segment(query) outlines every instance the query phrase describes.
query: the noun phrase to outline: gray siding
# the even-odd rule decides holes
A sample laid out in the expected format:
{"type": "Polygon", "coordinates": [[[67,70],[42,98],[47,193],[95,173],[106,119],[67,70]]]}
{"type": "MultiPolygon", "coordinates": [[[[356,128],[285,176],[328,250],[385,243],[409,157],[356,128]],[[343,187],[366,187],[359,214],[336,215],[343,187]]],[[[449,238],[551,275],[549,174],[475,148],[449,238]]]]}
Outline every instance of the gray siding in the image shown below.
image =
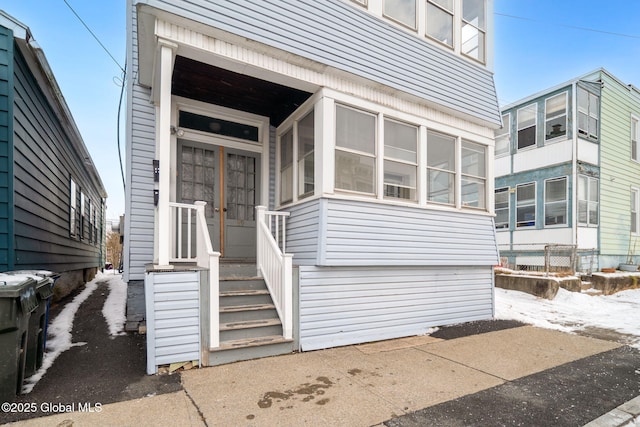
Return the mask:
{"type": "Polygon", "coordinates": [[[496,265],[499,259],[492,217],[470,213],[396,206],[371,202],[352,201],[332,199],[320,199],[301,204],[288,209],[291,213],[287,229],[287,251],[294,254],[293,261],[297,265],[342,266],[439,266],[446,265],[489,266],[496,265]]]}
{"type": "Polygon", "coordinates": [[[452,267],[379,268],[365,267],[351,267],[325,268],[300,266],[300,344],[303,351],[423,334],[428,328],[438,326],[493,318],[493,268],[460,266],[452,267]]]}
{"type": "MultiPolygon", "coordinates": [[[[127,148],[127,177],[126,202],[127,220],[125,244],[125,280],[144,280],[145,265],[153,261],[154,229],[154,213],[153,193],[154,187],[152,162],[155,157],[155,109],[150,100],[150,90],[139,85],[136,79],[129,79],[128,104],[129,141],[132,143],[127,148]]],[[[132,10],[133,18],[129,21],[133,27],[128,35],[134,39],[129,43],[132,74],[134,77],[138,66],[137,53],[137,33],[135,15],[135,10],[132,10]]]]}
{"type": "MultiPolygon", "coordinates": [[[[71,141],[74,136],[67,134],[69,127],[62,123],[56,107],[50,104],[44,92],[49,89],[40,87],[20,49],[14,49],[14,85],[12,153],[13,206],[8,207],[13,210],[13,241],[15,245],[13,253],[13,269],[44,269],[59,272],[102,266],[102,244],[104,217],[102,198],[103,189],[95,187],[90,172],[86,169],[84,156],[76,151],[71,141]],[[98,241],[89,241],[88,219],[79,237],[70,237],[70,177],[76,182],[78,188],[97,209],[98,241]]],[[[76,220],[80,220],[80,198],[77,202],[78,215],[76,220]]]]}
{"type": "Polygon", "coordinates": [[[13,210],[11,208],[13,191],[10,178],[12,158],[10,138],[12,131],[12,111],[10,107],[12,98],[10,89],[13,85],[13,33],[8,29],[0,26],[0,271],[5,271],[13,269],[13,261],[10,255],[12,251],[11,244],[13,240],[12,233],[13,210]]]}
{"type": "Polygon", "coordinates": [[[156,373],[158,365],[180,362],[200,360],[199,281],[199,272],[179,272],[177,273],[148,273],[145,282],[145,293],[147,320],[147,374],[156,373]]]}
{"type": "Polygon", "coordinates": [[[281,0],[277,2],[262,0],[246,0],[241,2],[228,0],[148,0],[136,2],[147,4],[193,20],[333,67],[419,97],[448,109],[465,113],[498,126],[501,122],[493,77],[491,72],[452,53],[431,44],[421,37],[406,32],[365,12],[356,6],[341,0],[281,0]]]}

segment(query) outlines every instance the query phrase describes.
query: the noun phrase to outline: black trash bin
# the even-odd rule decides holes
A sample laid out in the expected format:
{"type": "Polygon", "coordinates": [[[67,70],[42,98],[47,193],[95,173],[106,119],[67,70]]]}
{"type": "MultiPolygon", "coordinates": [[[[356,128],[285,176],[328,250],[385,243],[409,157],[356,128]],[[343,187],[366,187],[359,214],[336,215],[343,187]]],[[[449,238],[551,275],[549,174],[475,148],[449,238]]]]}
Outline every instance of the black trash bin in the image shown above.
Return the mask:
{"type": "Polygon", "coordinates": [[[36,280],[26,277],[0,274],[0,402],[10,402],[20,393],[23,381],[29,335],[29,325],[31,313],[38,309],[38,300],[36,294],[36,280]]]}

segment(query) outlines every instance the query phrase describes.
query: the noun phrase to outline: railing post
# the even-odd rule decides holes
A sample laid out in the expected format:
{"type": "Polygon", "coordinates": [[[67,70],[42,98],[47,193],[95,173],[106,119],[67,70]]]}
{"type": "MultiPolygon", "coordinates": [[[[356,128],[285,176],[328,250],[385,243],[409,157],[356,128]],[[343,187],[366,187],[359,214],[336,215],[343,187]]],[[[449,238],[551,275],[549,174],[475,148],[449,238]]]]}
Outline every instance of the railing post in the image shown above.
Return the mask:
{"type": "Polygon", "coordinates": [[[281,272],[282,273],[283,293],[283,318],[283,335],[285,339],[292,339],[293,335],[293,306],[292,301],[293,297],[292,286],[292,262],[293,254],[283,254],[283,264],[281,272]]]}
{"type": "Polygon", "coordinates": [[[256,206],[256,234],[257,232],[256,241],[256,260],[257,276],[262,278],[262,268],[264,253],[261,229],[261,224],[265,223],[266,211],[266,206],[256,206]]]}

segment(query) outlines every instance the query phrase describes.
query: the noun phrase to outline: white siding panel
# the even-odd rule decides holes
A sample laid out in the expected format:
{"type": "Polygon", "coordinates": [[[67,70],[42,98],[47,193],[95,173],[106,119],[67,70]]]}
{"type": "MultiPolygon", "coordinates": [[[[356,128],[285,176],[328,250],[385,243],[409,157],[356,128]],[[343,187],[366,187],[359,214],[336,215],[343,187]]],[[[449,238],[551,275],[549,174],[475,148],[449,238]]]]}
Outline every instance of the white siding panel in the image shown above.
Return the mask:
{"type": "Polygon", "coordinates": [[[300,266],[300,343],[304,351],[421,334],[431,327],[476,320],[488,319],[493,316],[493,269],[489,267],[416,267],[412,268],[392,267],[318,267],[300,266]]]}
{"type": "Polygon", "coordinates": [[[291,208],[287,209],[291,214],[287,221],[287,252],[295,255],[292,262],[296,265],[316,265],[318,257],[318,235],[320,211],[320,200],[317,199],[299,204],[291,208]]]}
{"type": "Polygon", "coordinates": [[[470,213],[405,207],[373,203],[328,199],[326,234],[326,250],[323,261],[319,265],[336,266],[359,265],[496,265],[498,261],[498,254],[493,223],[491,216],[470,213]]]}
{"type": "Polygon", "coordinates": [[[145,293],[147,320],[147,373],[151,374],[156,372],[158,365],[177,362],[200,360],[200,325],[199,272],[171,272],[159,273],[155,272],[146,274],[145,285],[145,293]]]}

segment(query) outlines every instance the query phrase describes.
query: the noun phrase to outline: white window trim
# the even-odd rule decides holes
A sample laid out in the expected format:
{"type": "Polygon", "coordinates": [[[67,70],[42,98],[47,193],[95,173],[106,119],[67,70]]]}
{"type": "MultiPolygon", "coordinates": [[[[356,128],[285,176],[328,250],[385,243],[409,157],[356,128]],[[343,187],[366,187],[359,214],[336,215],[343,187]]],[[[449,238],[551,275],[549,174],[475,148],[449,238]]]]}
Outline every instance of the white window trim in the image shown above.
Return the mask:
{"type": "Polygon", "coordinates": [[[538,144],[538,103],[532,103],[518,109],[516,113],[516,134],[515,132],[516,140],[516,152],[520,152],[528,150],[531,150],[536,148],[538,144]],[[534,143],[531,145],[523,148],[519,148],[519,131],[526,129],[531,127],[535,127],[534,139],[534,143]],[[534,108],[534,124],[526,127],[520,128],[519,118],[520,114],[520,111],[530,108],[532,105],[534,108]]]}
{"type": "Polygon", "coordinates": [[[601,97],[582,87],[578,86],[577,89],[576,97],[577,115],[576,119],[577,121],[576,126],[577,132],[577,136],[583,139],[594,142],[600,142],[600,137],[599,133],[601,124],[600,109],[601,97]],[[587,135],[580,133],[579,120],[579,116],[580,112],[587,115],[587,135]],[[579,92],[584,91],[587,95],[587,103],[588,109],[585,111],[579,107],[579,92]],[[589,132],[589,118],[594,118],[597,120],[596,133],[596,137],[592,138],[589,132]],[[598,99],[598,111],[594,113],[590,108],[590,102],[589,100],[592,95],[598,99]]]}
{"type": "Polygon", "coordinates": [[[455,0],[453,2],[453,9],[450,11],[445,8],[433,0],[425,0],[425,9],[423,14],[424,16],[425,37],[429,40],[434,42],[441,46],[445,47],[446,49],[454,51],[458,43],[458,39],[462,37],[457,37],[456,25],[456,21],[457,17],[456,10],[461,8],[456,7],[457,5],[455,0]],[[451,45],[441,41],[434,37],[428,34],[428,28],[427,24],[429,4],[438,8],[444,12],[450,15],[452,19],[452,36],[451,45]]]}
{"type": "Polygon", "coordinates": [[[545,137],[545,144],[550,143],[556,142],[567,138],[568,134],[568,92],[567,91],[551,96],[545,99],[545,106],[544,117],[545,127],[544,131],[545,137]],[[562,116],[565,115],[565,135],[554,137],[546,140],[548,122],[562,116]],[[547,102],[552,99],[558,97],[564,95],[565,101],[565,106],[564,113],[560,114],[556,113],[553,117],[547,117],[547,102]]]}
{"type": "Polygon", "coordinates": [[[71,176],[70,179],[70,195],[69,193],[70,200],[69,219],[69,223],[70,237],[77,238],[78,236],[78,220],[77,215],[78,211],[77,200],[77,184],[71,176]]]}
{"type": "MultiPolygon", "coordinates": [[[[568,218],[569,196],[569,187],[568,189],[569,180],[567,176],[558,177],[550,178],[544,180],[544,186],[543,203],[544,211],[543,215],[544,219],[543,226],[545,228],[566,228],[569,224],[568,218]],[[555,224],[547,225],[546,220],[547,202],[546,200],[547,182],[554,181],[558,181],[561,180],[565,180],[565,197],[564,201],[565,205],[565,223],[559,224],[555,224]]],[[[559,202],[549,202],[552,203],[561,203],[559,202]]]]}
{"type": "Polygon", "coordinates": [[[631,132],[630,137],[631,137],[630,141],[631,145],[630,150],[630,159],[636,162],[640,162],[640,116],[633,114],[631,116],[631,132]],[[633,148],[634,142],[636,149],[636,158],[633,157],[633,148]],[[635,142],[634,139],[634,120],[635,122],[635,142]]]}
{"type": "MultiPolygon", "coordinates": [[[[505,231],[509,231],[511,226],[510,217],[511,210],[511,206],[510,187],[506,186],[507,187],[502,187],[494,189],[494,194],[499,193],[497,192],[503,193],[503,192],[507,194],[507,207],[502,209],[506,209],[507,213],[507,218],[506,227],[498,228],[496,223],[496,229],[495,227],[496,232],[505,231]]],[[[495,210],[495,195],[494,197],[494,212],[495,210]]],[[[496,217],[497,219],[497,214],[496,217]]]]}
{"type": "Polygon", "coordinates": [[[384,13],[385,7],[385,2],[388,0],[383,0],[382,7],[382,13],[383,17],[403,27],[411,30],[415,32],[417,31],[420,25],[419,24],[420,19],[419,14],[419,8],[418,3],[422,0],[414,0],[415,4],[415,17],[414,22],[412,26],[384,13]]]}
{"type": "Polygon", "coordinates": [[[390,117],[389,116],[381,115],[381,122],[383,126],[380,131],[382,152],[382,173],[380,174],[382,178],[382,189],[380,193],[383,198],[389,200],[397,200],[405,202],[417,203],[419,199],[419,189],[420,185],[418,173],[420,156],[419,157],[420,134],[420,126],[390,117]],[[386,121],[391,121],[406,126],[415,128],[416,132],[415,149],[416,147],[416,162],[411,162],[386,156],[386,145],[384,139],[384,127],[386,121]],[[400,163],[404,165],[409,165],[416,168],[416,181],[414,191],[414,198],[410,199],[398,198],[384,195],[384,185],[385,187],[384,176],[386,171],[384,167],[384,161],[386,160],[393,162],[400,163]]]}
{"type": "Polygon", "coordinates": [[[598,223],[591,223],[590,218],[590,208],[593,202],[590,200],[592,183],[594,180],[599,188],[599,178],[590,176],[589,175],[579,174],[578,177],[577,185],[579,188],[580,182],[580,178],[585,178],[587,181],[586,195],[586,199],[580,199],[578,195],[579,193],[579,189],[578,187],[576,199],[577,200],[576,211],[576,224],[581,227],[587,227],[594,228],[599,227],[600,219],[600,214],[599,210],[600,204],[599,198],[597,202],[598,208],[598,223]],[[587,204],[586,211],[586,222],[580,222],[580,214],[579,216],[580,202],[585,200],[587,204]]]}
{"type": "Polygon", "coordinates": [[[487,197],[486,193],[488,189],[488,185],[487,174],[489,169],[488,160],[489,152],[487,147],[470,140],[465,139],[461,139],[460,142],[460,160],[459,164],[460,174],[460,198],[462,198],[462,181],[463,177],[468,177],[480,181],[484,181],[485,195],[484,207],[478,207],[470,205],[462,205],[463,208],[466,208],[480,210],[487,210],[490,208],[486,205],[487,201],[487,197]],[[462,171],[463,166],[462,163],[462,151],[464,142],[482,146],[484,149],[484,166],[485,176],[479,176],[466,173],[462,171]]]}
{"type": "MultiPolygon", "coordinates": [[[[538,224],[537,209],[538,200],[537,195],[537,182],[532,181],[530,182],[522,183],[517,185],[516,188],[515,213],[516,213],[515,220],[515,225],[516,229],[536,229],[538,224]],[[517,197],[518,187],[522,187],[527,185],[531,185],[531,183],[534,187],[534,204],[533,202],[534,210],[534,225],[518,225],[518,199],[517,197]]],[[[525,206],[531,206],[530,204],[525,206]]]]}
{"type": "Polygon", "coordinates": [[[469,22],[464,20],[462,8],[463,8],[462,0],[461,0],[459,9],[460,31],[461,34],[465,23],[475,28],[478,32],[483,34],[483,45],[482,49],[483,53],[483,57],[480,59],[464,53],[462,50],[462,35],[460,35],[460,50],[461,56],[468,58],[477,63],[486,64],[488,55],[487,48],[488,43],[487,42],[488,10],[487,12],[488,5],[486,1],[484,2],[484,6],[483,8],[485,16],[484,15],[485,28],[481,28],[469,22]]]}
{"type": "MultiPolygon", "coordinates": [[[[630,217],[632,212],[635,212],[635,216],[636,222],[635,227],[635,231],[631,231],[631,227],[633,225],[630,219],[630,234],[634,236],[640,236],[640,189],[635,187],[631,187],[631,193],[635,193],[635,207],[631,202],[630,211],[630,217]]],[[[629,198],[631,199],[631,194],[629,198]]],[[[629,201],[633,202],[633,200],[629,201]]]]}

